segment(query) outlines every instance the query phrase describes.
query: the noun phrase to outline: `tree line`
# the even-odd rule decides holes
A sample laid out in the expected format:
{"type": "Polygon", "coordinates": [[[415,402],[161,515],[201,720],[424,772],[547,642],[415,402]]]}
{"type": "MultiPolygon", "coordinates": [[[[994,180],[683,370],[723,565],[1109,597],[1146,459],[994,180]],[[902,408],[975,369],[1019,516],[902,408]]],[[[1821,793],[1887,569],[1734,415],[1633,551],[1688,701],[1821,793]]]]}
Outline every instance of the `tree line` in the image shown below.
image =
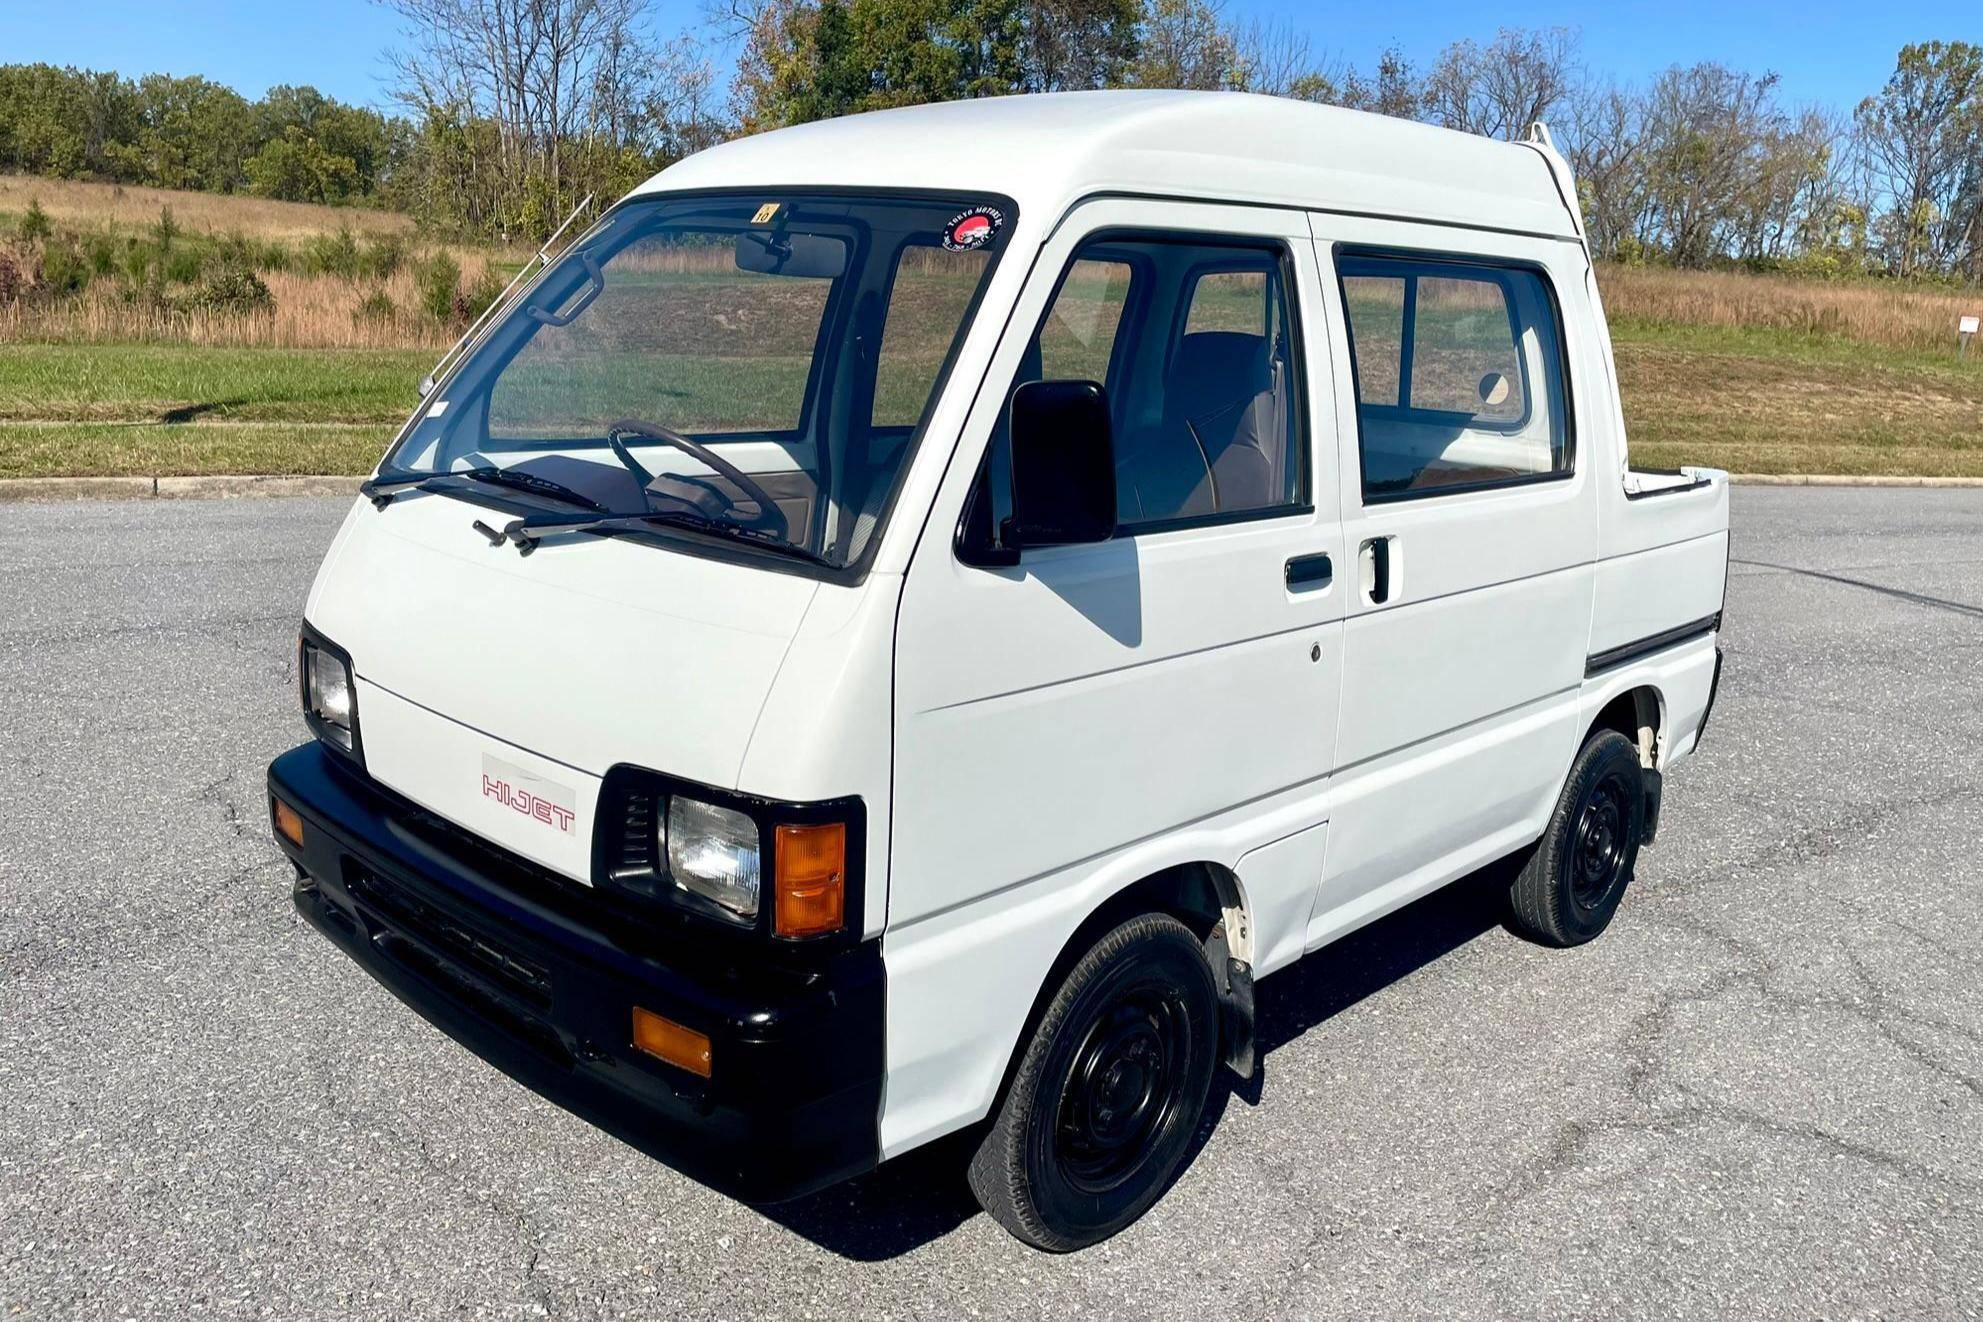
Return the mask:
{"type": "Polygon", "coordinates": [[[1545,119],[1576,170],[1593,248],[1615,261],[1983,279],[1983,46],[1930,40],[1901,49],[1889,79],[1851,109],[1789,103],[1776,76],[1704,61],[1628,85],[1587,68],[1573,31],[1504,29],[1489,41],[1456,40],[1422,66],[1393,49],[1365,69],[1319,56],[1291,25],[1231,20],[1214,0],[725,0],[695,32],[657,34],[649,0],[384,0],[404,19],[409,40],[390,55],[392,111],[346,105],[306,87],[278,87],[256,102],[203,78],[140,77],[36,65],[0,66],[0,169],[403,209],[437,235],[521,239],[544,235],[583,194],[612,198],[671,161],[732,136],[877,108],[991,95],[1114,87],[1240,90],[1358,108],[1511,140],[1545,119]]]}

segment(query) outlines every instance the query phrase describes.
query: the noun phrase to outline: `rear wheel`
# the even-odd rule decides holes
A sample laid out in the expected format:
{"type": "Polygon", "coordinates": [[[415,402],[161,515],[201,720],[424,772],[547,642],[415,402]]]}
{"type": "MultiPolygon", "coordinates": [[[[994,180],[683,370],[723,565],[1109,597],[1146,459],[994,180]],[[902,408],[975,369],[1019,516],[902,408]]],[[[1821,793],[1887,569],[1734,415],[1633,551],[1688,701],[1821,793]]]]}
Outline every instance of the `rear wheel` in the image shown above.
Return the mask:
{"type": "Polygon", "coordinates": [[[1611,920],[1630,881],[1645,822],[1645,792],[1638,752],[1631,742],[1614,730],[1594,732],[1575,759],[1547,830],[1510,887],[1511,906],[1517,926],[1533,939],[1560,947],[1581,944],[1599,935],[1611,920]]]}
{"type": "Polygon", "coordinates": [[[1181,1164],[1205,1104],[1218,1052],[1218,995],[1199,940],[1185,925],[1165,914],[1134,917],[1111,931],[1083,956],[1057,990],[1022,1057],[1009,1090],[969,1169],[969,1182],[984,1208],[1018,1239],[1041,1248],[1064,1252],[1099,1242],[1130,1224],[1158,1199],[1181,1164]]]}

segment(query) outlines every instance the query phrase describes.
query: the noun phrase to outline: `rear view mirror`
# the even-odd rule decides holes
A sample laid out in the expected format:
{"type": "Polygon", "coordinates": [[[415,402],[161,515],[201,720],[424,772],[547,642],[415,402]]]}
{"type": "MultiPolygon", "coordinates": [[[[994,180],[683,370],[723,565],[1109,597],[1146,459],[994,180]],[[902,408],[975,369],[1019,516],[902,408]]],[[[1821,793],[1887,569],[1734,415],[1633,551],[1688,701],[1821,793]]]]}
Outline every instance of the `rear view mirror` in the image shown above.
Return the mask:
{"type": "Polygon", "coordinates": [[[1001,541],[1013,549],[1106,541],[1116,532],[1117,513],[1111,415],[1105,388],[1091,381],[1062,380],[1030,382],[1017,388],[1009,405],[1013,511],[1001,541]]]}
{"type": "Polygon", "coordinates": [[[739,270],[756,273],[820,279],[838,278],[845,270],[847,245],[841,239],[820,235],[799,233],[791,234],[745,232],[738,235],[735,245],[735,265],[739,270]]]}

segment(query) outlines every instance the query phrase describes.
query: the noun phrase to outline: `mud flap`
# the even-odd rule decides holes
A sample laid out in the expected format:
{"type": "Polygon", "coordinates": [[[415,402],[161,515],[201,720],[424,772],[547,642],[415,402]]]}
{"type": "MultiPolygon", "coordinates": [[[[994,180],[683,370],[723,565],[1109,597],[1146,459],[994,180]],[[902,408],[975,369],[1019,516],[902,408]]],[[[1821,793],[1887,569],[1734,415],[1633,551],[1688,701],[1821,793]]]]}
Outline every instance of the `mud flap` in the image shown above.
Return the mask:
{"type": "Polygon", "coordinates": [[[1223,980],[1225,984],[1221,1002],[1222,1035],[1225,1049],[1225,1062],[1241,1079],[1251,1079],[1256,1069],[1255,994],[1250,964],[1228,956],[1223,980]]]}
{"type": "Polygon", "coordinates": [[[1659,820],[1663,789],[1662,772],[1649,768],[1641,768],[1644,797],[1644,808],[1640,843],[1641,847],[1650,846],[1656,837],[1659,820]]]}
{"type": "Polygon", "coordinates": [[[1220,1028],[1224,1062],[1242,1079],[1250,1079],[1254,1073],[1256,1060],[1255,997],[1250,962],[1231,956],[1223,924],[1216,925],[1205,943],[1205,955],[1214,975],[1220,999],[1220,1028]]]}

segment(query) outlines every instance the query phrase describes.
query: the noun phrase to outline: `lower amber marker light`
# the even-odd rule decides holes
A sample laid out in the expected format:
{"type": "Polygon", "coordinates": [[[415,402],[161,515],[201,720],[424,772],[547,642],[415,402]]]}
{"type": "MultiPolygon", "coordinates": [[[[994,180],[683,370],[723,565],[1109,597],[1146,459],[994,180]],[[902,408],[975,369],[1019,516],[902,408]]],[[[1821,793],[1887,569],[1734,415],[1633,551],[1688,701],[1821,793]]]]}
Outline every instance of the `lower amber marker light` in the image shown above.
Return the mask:
{"type": "Polygon", "coordinates": [[[638,1006],[632,1009],[632,1043],[638,1050],[704,1078],[710,1078],[712,1070],[711,1042],[707,1036],[638,1006]]]}
{"type": "Polygon", "coordinates": [[[272,824],[276,833],[299,849],[304,847],[304,831],[302,819],[295,809],[279,799],[272,799],[272,824]]]}

